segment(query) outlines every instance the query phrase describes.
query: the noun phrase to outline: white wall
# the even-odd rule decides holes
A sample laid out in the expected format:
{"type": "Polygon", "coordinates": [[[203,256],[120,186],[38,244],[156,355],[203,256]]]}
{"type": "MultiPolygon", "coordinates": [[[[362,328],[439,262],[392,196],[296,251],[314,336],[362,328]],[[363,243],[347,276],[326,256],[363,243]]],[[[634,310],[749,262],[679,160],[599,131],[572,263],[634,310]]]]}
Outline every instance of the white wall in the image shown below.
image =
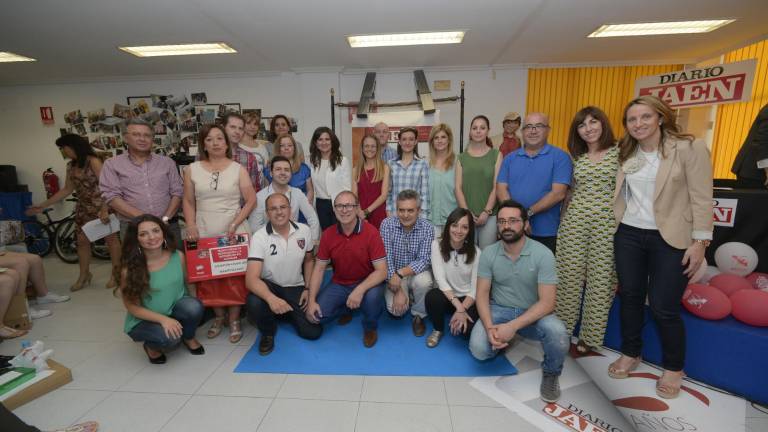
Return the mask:
{"type": "MultiPolygon", "coordinates": [[[[336,101],[358,101],[365,73],[312,72],[230,77],[188,78],[4,87],[0,87],[0,156],[0,164],[16,165],[20,183],[29,185],[35,203],[45,198],[40,175],[47,167],[53,167],[63,182],[65,163],[54,144],[61,128],[66,126],[63,115],[78,108],[84,113],[104,107],[109,114],[114,103],[125,103],[127,97],[155,94],[189,94],[193,92],[205,92],[210,103],[239,102],[243,108],[262,108],[264,114],[284,113],[298,118],[297,139],[307,147],[315,126],[330,125],[330,88],[336,89],[336,101]],[[38,112],[41,106],[53,106],[55,125],[43,125],[38,112]]],[[[489,69],[463,70],[427,71],[426,75],[431,87],[433,80],[451,80],[452,91],[434,92],[434,98],[459,95],[461,80],[466,81],[465,132],[471,118],[478,113],[490,117],[493,134],[501,132],[501,120],[507,111],[524,112],[528,69],[508,69],[493,71],[489,69]]],[[[398,102],[416,100],[412,70],[377,72],[376,98],[380,102],[398,102]]],[[[336,122],[344,154],[351,155],[350,131],[346,109],[337,109],[336,122]]],[[[441,120],[449,124],[459,134],[459,106],[457,102],[440,104],[441,120]]]]}

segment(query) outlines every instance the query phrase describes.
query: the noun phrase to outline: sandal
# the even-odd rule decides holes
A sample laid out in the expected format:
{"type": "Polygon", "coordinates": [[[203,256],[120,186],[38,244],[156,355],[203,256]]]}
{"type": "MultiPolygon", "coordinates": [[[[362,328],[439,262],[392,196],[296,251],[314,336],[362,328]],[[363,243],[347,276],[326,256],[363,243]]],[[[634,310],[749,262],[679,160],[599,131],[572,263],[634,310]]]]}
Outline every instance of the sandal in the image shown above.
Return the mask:
{"type": "Polygon", "coordinates": [[[229,339],[230,343],[236,344],[241,340],[242,336],[241,323],[239,319],[238,320],[234,320],[230,322],[230,332],[229,339]]]}
{"type": "Polygon", "coordinates": [[[661,382],[668,371],[666,371],[658,381],[657,379],[656,388],[656,394],[660,397],[666,399],[672,399],[677,398],[680,392],[682,384],[682,379],[686,376],[684,372],[680,375],[681,380],[679,385],[673,385],[661,382]]]}
{"type": "Polygon", "coordinates": [[[0,339],[12,339],[20,337],[25,335],[29,332],[26,330],[19,330],[6,326],[0,326],[0,339]]]}
{"type": "Polygon", "coordinates": [[[226,319],[223,316],[219,317],[215,317],[213,323],[209,329],[206,336],[210,339],[216,338],[222,331],[224,324],[224,319],[226,319]]]}
{"type": "Polygon", "coordinates": [[[617,368],[617,365],[623,358],[628,357],[623,355],[611,364],[608,369],[608,374],[611,378],[618,379],[623,379],[628,377],[630,373],[636,369],[641,363],[641,358],[639,357],[632,358],[630,365],[625,369],[621,369],[617,368]]]}

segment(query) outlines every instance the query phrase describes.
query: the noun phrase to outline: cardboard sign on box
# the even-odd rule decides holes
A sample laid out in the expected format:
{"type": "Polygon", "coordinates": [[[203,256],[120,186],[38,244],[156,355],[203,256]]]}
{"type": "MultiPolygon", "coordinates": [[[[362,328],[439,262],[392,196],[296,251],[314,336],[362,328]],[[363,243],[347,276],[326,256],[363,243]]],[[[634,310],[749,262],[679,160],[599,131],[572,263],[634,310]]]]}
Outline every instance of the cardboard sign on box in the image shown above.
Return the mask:
{"type": "Polygon", "coordinates": [[[29,315],[29,310],[27,298],[25,293],[21,293],[13,296],[3,321],[6,326],[19,330],[28,330],[32,328],[32,322],[29,315]]]}
{"type": "Polygon", "coordinates": [[[72,381],[72,373],[68,368],[54,361],[49,359],[48,364],[53,372],[51,375],[31,384],[22,386],[21,390],[12,394],[12,395],[4,398],[0,398],[0,402],[9,410],[13,410],[58,388],[72,381]]]}
{"type": "Polygon", "coordinates": [[[199,239],[195,242],[185,241],[185,251],[188,279],[190,283],[194,283],[208,280],[225,278],[244,275],[247,265],[249,237],[248,233],[239,233],[232,236],[223,236],[204,238],[199,239]]]}

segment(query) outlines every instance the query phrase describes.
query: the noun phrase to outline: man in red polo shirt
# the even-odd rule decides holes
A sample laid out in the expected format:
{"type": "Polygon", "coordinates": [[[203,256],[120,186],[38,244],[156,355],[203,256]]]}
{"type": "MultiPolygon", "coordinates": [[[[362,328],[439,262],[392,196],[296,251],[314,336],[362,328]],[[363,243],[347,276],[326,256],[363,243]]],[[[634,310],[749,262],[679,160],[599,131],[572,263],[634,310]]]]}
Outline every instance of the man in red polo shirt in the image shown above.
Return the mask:
{"type": "Polygon", "coordinates": [[[374,226],[358,218],[356,214],[359,203],[357,198],[351,191],[344,191],[337,195],[334,201],[334,210],[338,223],[327,228],[322,234],[314,268],[310,280],[308,305],[306,311],[307,318],[314,323],[325,323],[342,314],[349,314],[353,310],[361,308],[363,317],[362,325],[364,330],[363,343],[365,347],[372,347],[377,341],[378,320],[384,309],[384,284],[387,274],[387,265],[385,248],[378,231],[374,226]],[[331,282],[319,293],[325,270],[329,262],[333,263],[334,272],[331,282]]]}

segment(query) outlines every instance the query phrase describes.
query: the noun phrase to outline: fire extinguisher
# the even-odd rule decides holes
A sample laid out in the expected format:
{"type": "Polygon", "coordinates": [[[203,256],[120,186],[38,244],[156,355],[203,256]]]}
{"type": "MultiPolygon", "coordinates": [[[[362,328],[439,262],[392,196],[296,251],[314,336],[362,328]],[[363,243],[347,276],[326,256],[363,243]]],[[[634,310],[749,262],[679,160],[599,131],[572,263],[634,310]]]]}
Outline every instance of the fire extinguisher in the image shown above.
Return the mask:
{"type": "Polygon", "coordinates": [[[44,171],[42,175],[43,179],[43,183],[46,191],[47,198],[49,198],[59,191],[59,178],[52,168],[48,168],[48,169],[44,171]]]}

